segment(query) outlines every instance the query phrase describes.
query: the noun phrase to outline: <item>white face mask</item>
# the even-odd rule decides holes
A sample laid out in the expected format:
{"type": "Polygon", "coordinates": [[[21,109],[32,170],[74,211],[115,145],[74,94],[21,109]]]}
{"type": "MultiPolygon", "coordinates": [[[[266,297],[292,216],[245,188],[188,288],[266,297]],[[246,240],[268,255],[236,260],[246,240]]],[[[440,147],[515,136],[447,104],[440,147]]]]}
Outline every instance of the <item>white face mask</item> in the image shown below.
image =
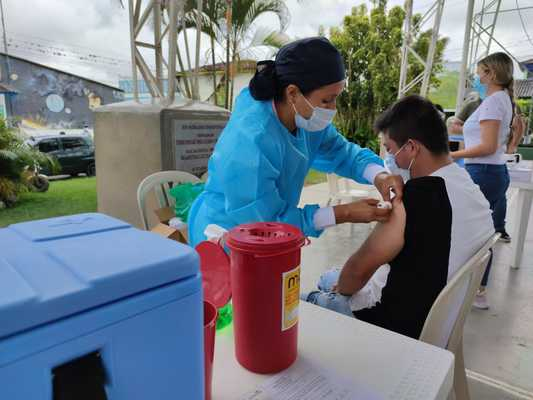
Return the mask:
{"type": "Polygon", "coordinates": [[[305,119],[304,117],[300,115],[292,103],[295,113],[295,122],[297,127],[305,130],[311,132],[315,132],[323,130],[331,123],[336,113],[336,109],[334,110],[318,107],[313,107],[307,99],[302,95],[305,100],[308,104],[313,110],[313,112],[309,119],[305,119]]]}
{"type": "Polygon", "coordinates": [[[406,182],[411,179],[410,170],[415,160],[415,158],[412,159],[407,169],[400,168],[397,164],[395,159],[396,155],[400,153],[407,144],[407,141],[396,153],[392,154],[388,151],[384,160],[385,165],[392,175],[399,175],[403,178],[404,182],[406,182]]]}

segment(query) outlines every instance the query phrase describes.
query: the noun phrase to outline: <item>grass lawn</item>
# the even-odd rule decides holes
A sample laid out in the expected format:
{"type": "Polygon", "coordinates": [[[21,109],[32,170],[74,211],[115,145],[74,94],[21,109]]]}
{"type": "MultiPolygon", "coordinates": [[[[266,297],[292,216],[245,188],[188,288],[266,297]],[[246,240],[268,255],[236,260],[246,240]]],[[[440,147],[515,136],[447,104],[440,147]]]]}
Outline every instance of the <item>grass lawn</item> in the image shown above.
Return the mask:
{"type": "Polygon", "coordinates": [[[438,76],[441,81],[439,88],[430,90],[430,91],[428,96],[430,100],[436,104],[440,104],[444,109],[455,109],[455,105],[457,93],[457,87],[459,79],[459,73],[452,71],[447,71],[438,76]]]}
{"type": "Polygon", "coordinates": [[[96,178],[79,177],[55,181],[50,182],[50,187],[48,191],[44,193],[27,192],[23,194],[17,203],[14,208],[4,209],[0,209],[0,228],[14,223],[26,221],[87,212],[95,212],[97,203],[96,196],[96,178]]]}
{"type": "MultiPolygon", "coordinates": [[[[50,182],[50,187],[48,191],[44,193],[29,192],[22,195],[15,207],[7,209],[0,209],[0,227],[4,227],[14,223],[80,213],[91,212],[95,212],[97,207],[96,192],[96,178],[79,177],[75,178],[54,181],[50,182]]],[[[305,181],[305,185],[326,182],[326,174],[311,169],[305,181]]]]}

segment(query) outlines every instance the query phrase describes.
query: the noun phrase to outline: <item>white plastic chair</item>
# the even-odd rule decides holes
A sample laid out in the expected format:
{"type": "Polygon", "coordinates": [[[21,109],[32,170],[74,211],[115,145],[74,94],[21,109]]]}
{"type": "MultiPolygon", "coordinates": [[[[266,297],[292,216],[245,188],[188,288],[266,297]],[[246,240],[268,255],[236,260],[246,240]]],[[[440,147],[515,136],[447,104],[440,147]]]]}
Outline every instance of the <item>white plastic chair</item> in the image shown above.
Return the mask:
{"type": "Polygon", "coordinates": [[[154,191],[156,199],[160,208],[171,206],[171,207],[175,206],[175,202],[173,198],[169,193],[170,189],[175,185],[186,183],[198,183],[202,182],[199,178],[187,172],[170,170],[172,171],[162,171],[154,173],[143,179],[143,180],[139,185],[137,191],[137,201],[140,214],[144,229],[148,230],[148,223],[146,207],[146,196],[152,191],[154,191]]]}
{"type": "Polygon", "coordinates": [[[366,190],[354,189],[350,189],[348,180],[347,180],[338,176],[334,174],[327,174],[327,179],[329,191],[329,197],[327,205],[332,205],[341,204],[347,202],[353,202],[357,200],[366,198],[370,197],[370,192],[366,190]]]}
{"type": "MultiPolygon", "coordinates": [[[[335,174],[327,174],[327,179],[329,191],[329,198],[327,204],[329,206],[352,202],[371,197],[371,193],[367,190],[353,189],[350,188],[348,180],[340,177],[335,174]]],[[[367,226],[367,230],[366,235],[368,236],[374,227],[375,223],[369,223],[367,226]]],[[[354,232],[355,224],[351,224],[350,230],[352,235],[354,232]]]]}
{"type": "Polygon", "coordinates": [[[466,318],[471,308],[473,301],[489,259],[491,249],[498,240],[500,234],[495,234],[487,241],[485,245],[456,272],[436,299],[427,317],[419,340],[448,350],[455,354],[454,379],[453,391],[457,400],[470,400],[464,363],[463,348],[463,329],[466,318]]]}

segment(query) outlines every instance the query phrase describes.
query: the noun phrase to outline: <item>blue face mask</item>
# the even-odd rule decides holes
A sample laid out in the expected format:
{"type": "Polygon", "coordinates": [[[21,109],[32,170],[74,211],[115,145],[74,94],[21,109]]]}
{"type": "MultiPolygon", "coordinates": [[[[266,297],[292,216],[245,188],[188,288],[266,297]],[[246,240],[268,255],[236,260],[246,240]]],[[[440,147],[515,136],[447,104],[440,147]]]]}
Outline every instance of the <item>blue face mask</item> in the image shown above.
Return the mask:
{"type": "Polygon", "coordinates": [[[476,91],[479,95],[481,100],[485,99],[486,97],[487,89],[487,85],[482,83],[481,84],[480,78],[478,74],[476,74],[472,83],[472,89],[476,91]]]}
{"type": "Polygon", "coordinates": [[[411,160],[409,167],[405,169],[398,166],[394,157],[401,152],[408,142],[406,142],[394,155],[388,151],[384,159],[385,167],[389,170],[392,175],[398,175],[402,177],[405,183],[406,182],[411,179],[410,170],[415,160],[415,159],[411,160]]]}
{"type": "Polygon", "coordinates": [[[293,104],[293,107],[295,111],[295,123],[297,127],[305,130],[309,132],[315,132],[323,130],[332,122],[334,117],[337,111],[319,107],[315,107],[303,96],[304,99],[307,103],[313,110],[313,112],[309,119],[305,119],[304,117],[300,115],[293,104]]]}

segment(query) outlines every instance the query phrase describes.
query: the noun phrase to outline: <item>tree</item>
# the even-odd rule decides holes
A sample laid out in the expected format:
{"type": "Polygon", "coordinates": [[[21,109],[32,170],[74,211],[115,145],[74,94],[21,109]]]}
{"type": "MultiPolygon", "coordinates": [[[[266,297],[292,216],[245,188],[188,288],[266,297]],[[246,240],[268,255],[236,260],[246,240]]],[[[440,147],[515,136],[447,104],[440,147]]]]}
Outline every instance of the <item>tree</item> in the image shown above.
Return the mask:
{"type": "MultiPolygon", "coordinates": [[[[231,9],[228,9],[229,4],[228,0],[204,0],[201,19],[201,30],[210,37],[211,43],[210,49],[213,71],[215,75],[215,43],[221,47],[226,55],[225,61],[227,68],[225,75],[226,87],[226,107],[231,108],[234,95],[234,83],[232,78],[240,60],[247,56],[253,56],[256,47],[266,47],[276,49],[288,42],[288,38],[283,34],[288,24],[290,15],[284,1],[280,0],[231,0],[231,9]],[[274,13],[280,21],[280,30],[256,25],[258,18],[266,13],[274,13]],[[226,18],[229,14],[231,22],[228,27],[226,18]]],[[[188,0],[185,7],[185,28],[196,28],[197,24],[196,0],[188,0]]],[[[184,36],[187,53],[188,39],[184,36]]],[[[186,34],[186,29],[179,29],[180,33],[186,34]]],[[[185,77],[185,86],[190,85],[185,77]]],[[[180,67],[184,70],[183,62],[180,67]]],[[[216,83],[214,74],[213,78],[216,83]]]]}
{"type": "Polygon", "coordinates": [[[13,129],[8,128],[3,120],[0,120],[0,202],[9,207],[15,204],[20,193],[31,188],[30,178],[36,163],[42,166],[47,166],[50,170],[55,172],[59,170],[59,165],[56,160],[41,152],[25,144],[23,140],[17,135],[13,129]]]}
{"type": "MultiPolygon", "coordinates": [[[[377,138],[372,129],[373,122],[380,113],[397,99],[400,69],[402,38],[402,27],[406,12],[399,6],[387,10],[387,0],[373,1],[373,8],[369,11],[365,4],[353,8],[351,14],[345,17],[342,27],[330,29],[331,39],[343,56],[347,70],[347,88],[339,97],[337,104],[338,111],[336,119],[336,124],[340,131],[350,140],[371,148],[377,151],[379,147],[377,138]]],[[[439,84],[436,74],[442,70],[442,58],[447,39],[442,37],[438,42],[432,76],[430,83],[433,87],[439,84]]],[[[426,56],[432,31],[414,32],[415,41],[413,46],[421,56],[426,56]]],[[[416,65],[408,71],[408,78],[411,79],[423,70],[422,65],[416,65]]],[[[412,88],[411,93],[418,93],[420,86],[412,88]]],[[[414,18],[415,22],[422,17],[417,14],[414,18]]]]}

